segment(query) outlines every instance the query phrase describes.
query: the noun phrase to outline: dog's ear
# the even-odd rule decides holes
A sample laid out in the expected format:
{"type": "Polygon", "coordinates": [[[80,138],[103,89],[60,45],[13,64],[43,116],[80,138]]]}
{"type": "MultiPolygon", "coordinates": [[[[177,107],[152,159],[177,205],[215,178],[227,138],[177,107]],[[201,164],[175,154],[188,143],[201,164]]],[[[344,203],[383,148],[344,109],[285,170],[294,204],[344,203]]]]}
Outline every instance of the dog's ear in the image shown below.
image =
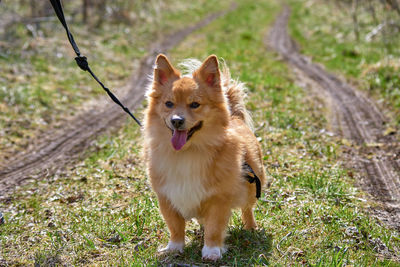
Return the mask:
{"type": "Polygon", "coordinates": [[[173,67],[170,63],[166,56],[162,54],[159,54],[156,59],[155,63],[154,74],[154,81],[158,83],[160,85],[165,86],[170,84],[174,81],[180,78],[180,72],[173,67]]]}
{"type": "Polygon", "coordinates": [[[199,69],[194,72],[193,77],[203,82],[210,87],[216,88],[220,88],[221,84],[220,77],[220,73],[217,56],[213,55],[210,55],[202,64],[199,69]]]}

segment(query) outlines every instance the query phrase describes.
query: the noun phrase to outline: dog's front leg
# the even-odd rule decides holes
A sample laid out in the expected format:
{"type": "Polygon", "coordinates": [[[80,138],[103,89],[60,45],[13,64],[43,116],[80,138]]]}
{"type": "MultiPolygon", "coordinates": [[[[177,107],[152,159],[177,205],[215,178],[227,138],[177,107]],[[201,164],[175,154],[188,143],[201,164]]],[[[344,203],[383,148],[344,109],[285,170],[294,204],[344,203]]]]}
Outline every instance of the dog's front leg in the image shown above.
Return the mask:
{"type": "Polygon", "coordinates": [[[169,200],[162,195],[158,195],[160,210],[165,220],[170,233],[170,240],[167,246],[159,250],[159,252],[171,252],[176,251],[183,252],[185,235],[185,221],[183,217],[173,208],[169,200]]]}
{"type": "Polygon", "coordinates": [[[223,200],[219,199],[210,199],[206,204],[203,210],[204,226],[204,245],[202,251],[202,258],[206,260],[212,260],[214,261],[220,259],[225,251],[224,244],[225,233],[226,229],[231,213],[231,206],[223,200]]]}

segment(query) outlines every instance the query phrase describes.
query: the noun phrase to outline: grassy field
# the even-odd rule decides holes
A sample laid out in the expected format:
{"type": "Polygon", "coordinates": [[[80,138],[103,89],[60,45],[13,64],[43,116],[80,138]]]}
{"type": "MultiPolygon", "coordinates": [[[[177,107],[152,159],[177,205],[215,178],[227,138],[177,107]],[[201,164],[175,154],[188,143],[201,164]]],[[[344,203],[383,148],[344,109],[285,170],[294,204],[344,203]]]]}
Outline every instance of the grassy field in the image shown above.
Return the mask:
{"type": "Polygon", "coordinates": [[[329,69],[346,77],[358,87],[374,97],[383,109],[387,111],[389,117],[393,117],[395,125],[400,123],[400,79],[398,75],[400,52],[398,45],[400,41],[399,35],[395,28],[385,28],[372,37],[368,37],[383,21],[392,19],[396,20],[398,15],[395,11],[388,8],[384,9],[382,4],[377,1],[373,3],[376,20],[372,16],[367,1],[361,1],[357,13],[358,27],[354,27],[352,8],[350,4],[346,4],[342,1],[341,5],[335,3],[335,1],[291,0],[292,14],[290,25],[291,32],[300,45],[302,52],[312,57],[314,61],[322,63],[329,69]],[[354,28],[358,28],[357,34],[354,28]]]}
{"type": "Polygon", "coordinates": [[[256,0],[251,3],[244,1],[238,1],[238,9],[192,35],[168,55],[174,63],[184,58],[193,57],[203,59],[213,52],[226,61],[233,75],[246,83],[249,89],[248,107],[253,113],[257,135],[262,143],[265,165],[270,181],[270,187],[264,190],[255,212],[260,229],[253,232],[243,231],[239,213],[234,213],[229,226],[228,249],[222,260],[214,264],[201,262],[202,233],[197,222],[189,222],[187,229],[187,247],[182,255],[157,255],[157,249],[168,242],[167,228],[158,211],[157,199],[148,184],[141,155],[141,130],[129,119],[124,127],[114,135],[105,135],[98,139],[86,154],[86,159],[65,171],[45,180],[39,181],[19,189],[8,201],[0,204],[0,209],[4,212],[6,223],[0,226],[1,264],[20,265],[36,264],[43,265],[118,265],[122,266],[161,265],[172,263],[203,265],[218,265],[241,266],[255,265],[366,266],[400,266],[392,257],[399,252],[400,240],[399,233],[392,231],[368,216],[367,209],[369,204],[353,185],[354,174],[342,168],[340,141],[326,130],[326,120],[321,117],[323,106],[320,101],[308,95],[294,84],[294,80],[286,65],[279,61],[276,55],[265,49],[263,39],[268,27],[280,9],[279,1],[256,0]]]}

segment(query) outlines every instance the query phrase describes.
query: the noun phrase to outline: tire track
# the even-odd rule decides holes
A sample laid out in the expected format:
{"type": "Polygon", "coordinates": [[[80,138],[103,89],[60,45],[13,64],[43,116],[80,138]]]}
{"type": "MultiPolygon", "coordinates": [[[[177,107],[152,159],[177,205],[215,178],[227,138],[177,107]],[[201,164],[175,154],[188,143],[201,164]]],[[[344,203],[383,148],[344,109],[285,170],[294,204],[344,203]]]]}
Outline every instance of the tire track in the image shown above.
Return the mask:
{"type": "Polygon", "coordinates": [[[374,209],[374,213],[380,219],[400,231],[400,172],[399,159],[400,151],[397,147],[399,143],[395,136],[384,136],[385,126],[385,118],[373,102],[346,83],[316,64],[312,63],[310,59],[300,54],[296,44],[290,37],[287,31],[287,26],[290,13],[289,7],[285,7],[279,16],[265,41],[267,45],[278,52],[295,70],[299,75],[298,79],[305,83],[320,95],[323,95],[330,110],[330,122],[335,132],[347,139],[353,144],[350,150],[348,165],[354,164],[361,177],[360,185],[373,196],[373,198],[383,207],[374,209]]]}
{"type": "MultiPolygon", "coordinates": [[[[40,179],[53,174],[58,170],[62,168],[81,157],[82,152],[86,150],[94,139],[101,134],[110,131],[118,129],[126,120],[126,115],[120,107],[111,102],[108,98],[104,96],[95,103],[91,109],[64,124],[60,129],[51,129],[41,135],[37,138],[38,142],[34,144],[25,152],[19,154],[2,166],[0,166],[0,199],[8,196],[15,188],[27,182],[27,180],[40,179]]],[[[230,8],[221,12],[213,13],[194,25],[184,28],[168,36],[160,42],[155,43],[151,48],[146,56],[141,60],[139,70],[131,78],[124,90],[127,93],[121,98],[121,102],[131,110],[136,109],[143,99],[146,86],[148,82],[148,76],[151,72],[153,67],[154,61],[158,53],[164,53],[178,44],[191,33],[207,25],[216,19],[237,8],[236,4],[232,4],[230,8]]]]}

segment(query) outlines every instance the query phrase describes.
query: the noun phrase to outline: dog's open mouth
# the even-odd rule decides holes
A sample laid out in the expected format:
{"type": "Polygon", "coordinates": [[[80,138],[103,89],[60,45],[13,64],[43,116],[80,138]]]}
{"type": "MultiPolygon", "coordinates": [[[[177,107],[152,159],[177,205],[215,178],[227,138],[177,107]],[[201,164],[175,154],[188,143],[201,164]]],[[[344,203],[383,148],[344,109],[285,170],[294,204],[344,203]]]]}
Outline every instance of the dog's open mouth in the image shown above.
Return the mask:
{"type": "Polygon", "coordinates": [[[201,121],[189,130],[178,130],[176,129],[172,130],[172,135],[171,142],[175,150],[180,150],[185,144],[193,135],[196,131],[200,130],[202,127],[203,122],[201,121]]]}

